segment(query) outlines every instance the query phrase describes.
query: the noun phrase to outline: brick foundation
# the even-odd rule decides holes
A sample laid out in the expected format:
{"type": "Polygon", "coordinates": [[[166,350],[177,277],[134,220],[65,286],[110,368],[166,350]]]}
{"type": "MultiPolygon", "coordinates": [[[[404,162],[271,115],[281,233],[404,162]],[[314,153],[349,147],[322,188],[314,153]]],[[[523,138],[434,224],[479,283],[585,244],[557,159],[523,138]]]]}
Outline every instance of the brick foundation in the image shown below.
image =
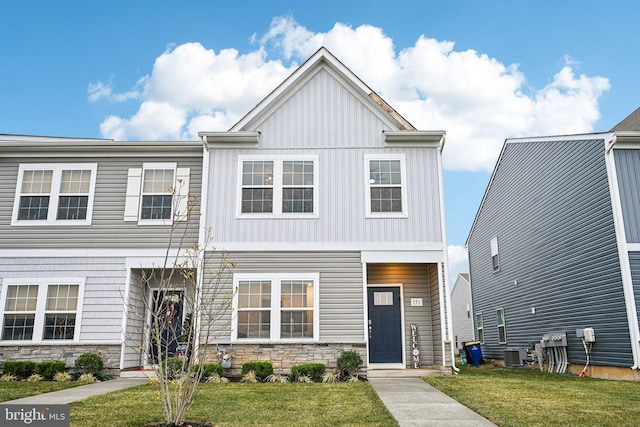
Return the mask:
{"type": "Polygon", "coordinates": [[[103,373],[110,375],[117,375],[121,372],[119,368],[120,362],[121,345],[117,344],[39,344],[19,345],[13,344],[9,346],[0,346],[0,363],[7,361],[29,361],[38,362],[56,360],[64,360],[68,370],[74,367],[76,358],[85,353],[95,353],[103,357],[104,365],[103,373]]]}
{"type": "MultiPolygon", "coordinates": [[[[366,347],[364,343],[357,344],[341,343],[306,343],[302,344],[244,344],[224,345],[219,346],[220,350],[230,351],[233,356],[231,368],[225,370],[225,377],[239,377],[243,363],[250,361],[271,361],[275,373],[291,374],[291,366],[307,363],[324,363],[327,369],[332,369],[336,367],[337,359],[343,350],[350,350],[357,351],[363,359],[363,364],[366,365],[366,347]]],[[[207,363],[216,363],[216,347],[210,345],[207,350],[207,363]]],[[[366,374],[366,367],[362,367],[361,372],[366,374]]]]}

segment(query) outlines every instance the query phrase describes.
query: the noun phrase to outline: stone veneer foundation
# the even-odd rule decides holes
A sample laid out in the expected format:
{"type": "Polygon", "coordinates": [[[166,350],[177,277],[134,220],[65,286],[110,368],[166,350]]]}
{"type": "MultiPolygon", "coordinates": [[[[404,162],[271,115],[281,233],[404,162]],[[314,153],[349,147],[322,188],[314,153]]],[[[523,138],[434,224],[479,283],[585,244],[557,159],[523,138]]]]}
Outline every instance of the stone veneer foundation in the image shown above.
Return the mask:
{"type": "Polygon", "coordinates": [[[95,353],[103,357],[104,365],[103,373],[110,375],[119,375],[120,371],[119,367],[120,361],[121,345],[117,344],[38,344],[20,345],[13,344],[10,346],[0,346],[0,363],[7,361],[30,361],[37,362],[57,360],[64,360],[68,369],[74,367],[76,358],[85,353],[95,353]]]}
{"type": "MultiPolygon", "coordinates": [[[[225,377],[239,377],[243,363],[250,361],[272,361],[274,373],[291,374],[291,366],[307,363],[324,363],[327,369],[332,369],[336,367],[337,359],[343,350],[350,350],[357,351],[363,359],[363,363],[366,367],[366,347],[364,343],[359,344],[341,343],[302,343],[298,344],[227,344],[218,346],[219,349],[232,354],[232,367],[225,370],[225,377]]],[[[210,345],[207,350],[207,358],[206,363],[213,363],[217,362],[215,345],[210,345]]],[[[362,368],[361,372],[366,374],[366,368],[362,368]]]]}

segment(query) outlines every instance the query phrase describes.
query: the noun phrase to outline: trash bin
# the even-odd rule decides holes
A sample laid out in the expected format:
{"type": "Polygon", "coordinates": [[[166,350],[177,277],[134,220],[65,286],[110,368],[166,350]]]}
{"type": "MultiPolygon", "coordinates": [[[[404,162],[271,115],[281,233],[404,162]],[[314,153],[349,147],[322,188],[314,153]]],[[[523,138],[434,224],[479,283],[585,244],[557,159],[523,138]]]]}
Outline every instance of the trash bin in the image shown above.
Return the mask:
{"type": "Polygon", "coordinates": [[[467,354],[467,360],[475,366],[479,366],[482,362],[483,364],[483,359],[481,347],[479,341],[474,341],[470,342],[467,342],[463,345],[467,354]]]}

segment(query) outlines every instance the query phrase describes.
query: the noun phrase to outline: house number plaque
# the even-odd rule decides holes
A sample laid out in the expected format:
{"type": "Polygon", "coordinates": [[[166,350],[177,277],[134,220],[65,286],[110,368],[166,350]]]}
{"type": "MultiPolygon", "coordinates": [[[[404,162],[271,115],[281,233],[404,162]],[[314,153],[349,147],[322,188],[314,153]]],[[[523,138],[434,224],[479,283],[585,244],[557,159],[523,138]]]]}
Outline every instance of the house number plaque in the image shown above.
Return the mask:
{"type": "Polygon", "coordinates": [[[418,325],[414,323],[410,323],[411,335],[412,359],[413,368],[418,369],[421,367],[420,359],[419,340],[418,329],[418,325]]]}

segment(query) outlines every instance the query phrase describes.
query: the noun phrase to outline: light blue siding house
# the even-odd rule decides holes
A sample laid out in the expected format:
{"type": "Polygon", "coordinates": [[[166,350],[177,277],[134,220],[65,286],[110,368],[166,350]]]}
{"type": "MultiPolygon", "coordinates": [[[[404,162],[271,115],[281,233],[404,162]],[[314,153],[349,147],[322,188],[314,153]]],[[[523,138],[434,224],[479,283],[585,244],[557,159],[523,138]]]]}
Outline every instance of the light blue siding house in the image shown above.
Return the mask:
{"type": "Polygon", "coordinates": [[[640,109],[610,132],[592,134],[508,139],[505,143],[467,240],[476,338],[481,340],[484,356],[513,363],[512,357],[524,348],[542,358],[554,372],[584,372],[588,375],[639,380],[640,361],[640,331],[637,305],[640,299],[640,222],[640,131],[629,129],[640,109]]]}

